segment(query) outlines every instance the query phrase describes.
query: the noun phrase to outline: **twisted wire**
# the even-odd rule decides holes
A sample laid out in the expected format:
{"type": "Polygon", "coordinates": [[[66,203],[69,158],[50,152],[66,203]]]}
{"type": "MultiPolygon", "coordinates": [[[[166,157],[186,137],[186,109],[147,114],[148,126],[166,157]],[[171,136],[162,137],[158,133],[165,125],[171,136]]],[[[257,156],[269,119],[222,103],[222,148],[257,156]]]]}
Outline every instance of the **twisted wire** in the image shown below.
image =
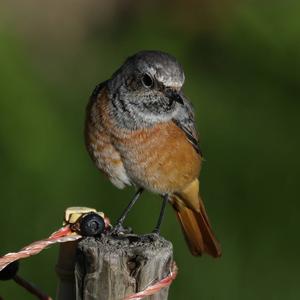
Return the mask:
{"type": "Polygon", "coordinates": [[[62,243],[77,240],[81,238],[81,236],[72,232],[69,225],[61,228],[52,234],[47,238],[32,243],[22,248],[20,251],[16,252],[8,253],[0,258],[0,271],[4,269],[8,265],[13,262],[17,260],[27,258],[31,256],[35,255],[39,253],[43,250],[51,245],[58,243],[62,243]]]}
{"type": "Polygon", "coordinates": [[[153,295],[157,293],[163,288],[170,286],[173,281],[176,277],[178,272],[178,270],[177,266],[175,262],[173,262],[172,268],[169,274],[164,278],[156,283],[149,286],[145,289],[142,291],[125,297],[124,300],[139,300],[145,298],[145,297],[153,295]]]}

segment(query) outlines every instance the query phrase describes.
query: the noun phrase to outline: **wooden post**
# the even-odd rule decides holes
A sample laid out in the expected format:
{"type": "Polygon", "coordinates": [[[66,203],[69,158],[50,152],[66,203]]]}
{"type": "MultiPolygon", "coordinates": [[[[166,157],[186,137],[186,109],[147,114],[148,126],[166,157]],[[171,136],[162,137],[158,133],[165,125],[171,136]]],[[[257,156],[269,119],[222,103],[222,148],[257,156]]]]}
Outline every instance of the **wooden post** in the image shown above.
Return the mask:
{"type": "Polygon", "coordinates": [[[56,272],[59,278],[56,295],[56,300],[72,300],[76,299],[75,296],[75,279],[74,275],[75,257],[76,250],[78,241],[68,242],[60,245],[59,255],[58,260],[56,267],[56,272]]]}
{"type": "MultiPolygon", "coordinates": [[[[127,234],[121,237],[113,237],[109,235],[103,235],[99,238],[88,237],[81,240],[78,245],[75,270],[76,288],[76,300],[122,300],[126,296],[140,291],[157,281],[165,277],[169,274],[173,261],[173,253],[172,244],[156,234],[151,234],[142,236],[138,236],[133,234],[127,234]]],[[[144,299],[153,300],[166,300],[168,297],[168,288],[164,288],[158,293],[144,299]]]]}

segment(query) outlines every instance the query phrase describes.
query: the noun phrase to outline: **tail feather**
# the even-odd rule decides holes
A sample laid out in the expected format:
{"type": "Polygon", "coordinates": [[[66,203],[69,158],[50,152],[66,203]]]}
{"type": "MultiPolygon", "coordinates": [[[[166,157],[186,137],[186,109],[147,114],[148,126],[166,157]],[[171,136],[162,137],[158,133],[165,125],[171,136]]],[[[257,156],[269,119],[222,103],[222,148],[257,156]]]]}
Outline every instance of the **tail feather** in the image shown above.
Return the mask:
{"type": "Polygon", "coordinates": [[[218,257],[221,256],[221,249],[219,243],[215,237],[207,218],[207,216],[204,210],[199,211],[201,212],[196,212],[185,206],[176,209],[177,215],[179,220],[186,240],[192,254],[196,256],[203,255],[201,254],[206,253],[214,257],[218,257]]]}
{"type": "Polygon", "coordinates": [[[171,202],[175,210],[186,240],[190,250],[193,255],[198,256],[203,255],[201,254],[206,253],[214,257],[217,257],[221,256],[221,247],[214,234],[208,219],[202,199],[198,195],[198,205],[197,210],[189,205],[185,203],[189,200],[185,197],[181,197],[181,194],[171,195],[171,202]]]}

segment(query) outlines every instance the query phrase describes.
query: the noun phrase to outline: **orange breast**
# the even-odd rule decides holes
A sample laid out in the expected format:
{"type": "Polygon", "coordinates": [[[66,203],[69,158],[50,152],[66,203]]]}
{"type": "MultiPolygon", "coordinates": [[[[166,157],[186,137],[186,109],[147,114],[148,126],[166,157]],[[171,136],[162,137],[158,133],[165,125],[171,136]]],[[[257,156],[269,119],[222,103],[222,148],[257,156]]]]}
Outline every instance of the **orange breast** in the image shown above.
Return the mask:
{"type": "Polygon", "coordinates": [[[200,171],[201,159],[187,139],[183,131],[172,122],[160,123],[151,128],[139,130],[134,132],[122,132],[118,131],[114,138],[114,142],[121,155],[124,166],[128,175],[132,181],[149,190],[160,193],[169,193],[182,190],[185,186],[198,177],[200,171]]]}
{"type": "Polygon", "coordinates": [[[101,116],[101,122],[103,129],[110,137],[110,142],[119,154],[123,165],[130,182],[149,190],[160,194],[169,193],[180,191],[200,175],[201,159],[193,147],[188,141],[183,131],[175,125],[172,121],[168,122],[160,123],[152,127],[133,131],[117,127],[108,110],[108,100],[105,93],[103,93],[99,113],[101,116]]]}

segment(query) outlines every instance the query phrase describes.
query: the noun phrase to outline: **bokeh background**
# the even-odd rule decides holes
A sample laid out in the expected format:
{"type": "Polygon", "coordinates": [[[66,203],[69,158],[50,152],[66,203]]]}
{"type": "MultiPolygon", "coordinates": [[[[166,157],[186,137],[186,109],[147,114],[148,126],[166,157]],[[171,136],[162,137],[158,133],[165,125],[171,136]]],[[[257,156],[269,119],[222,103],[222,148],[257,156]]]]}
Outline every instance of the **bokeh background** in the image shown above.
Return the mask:
{"type": "MultiPolygon", "coordinates": [[[[202,148],[206,159],[201,176],[202,192],[214,228],[223,248],[223,257],[217,261],[209,257],[195,258],[189,254],[172,209],[168,209],[161,233],[174,243],[175,255],[180,272],[171,289],[170,299],[300,299],[299,182],[299,134],[300,4],[295,1],[237,1],[233,0],[139,1],[96,0],[36,1],[2,0],[0,4],[0,196],[1,202],[0,229],[0,254],[15,250],[32,241],[46,236],[60,226],[65,207],[76,205],[96,207],[115,220],[132,195],[133,189],[117,190],[94,167],[85,150],[83,140],[83,127],[85,108],[88,97],[96,84],[108,78],[128,56],[141,49],[158,49],[174,54],[184,67],[186,75],[185,93],[192,101],[195,107],[202,148]]],[[[22,262],[20,274],[54,296],[57,282],[54,270],[59,248],[54,247],[37,256],[22,262]]],[[[161,202],[158,197],[147,193],[134,209],[126,222],[138,232],[149,232],[154,226],[161,202]]],[[[35,299],[11,282],[0,282],[0,295],[5,299],[35,299]]]]}

